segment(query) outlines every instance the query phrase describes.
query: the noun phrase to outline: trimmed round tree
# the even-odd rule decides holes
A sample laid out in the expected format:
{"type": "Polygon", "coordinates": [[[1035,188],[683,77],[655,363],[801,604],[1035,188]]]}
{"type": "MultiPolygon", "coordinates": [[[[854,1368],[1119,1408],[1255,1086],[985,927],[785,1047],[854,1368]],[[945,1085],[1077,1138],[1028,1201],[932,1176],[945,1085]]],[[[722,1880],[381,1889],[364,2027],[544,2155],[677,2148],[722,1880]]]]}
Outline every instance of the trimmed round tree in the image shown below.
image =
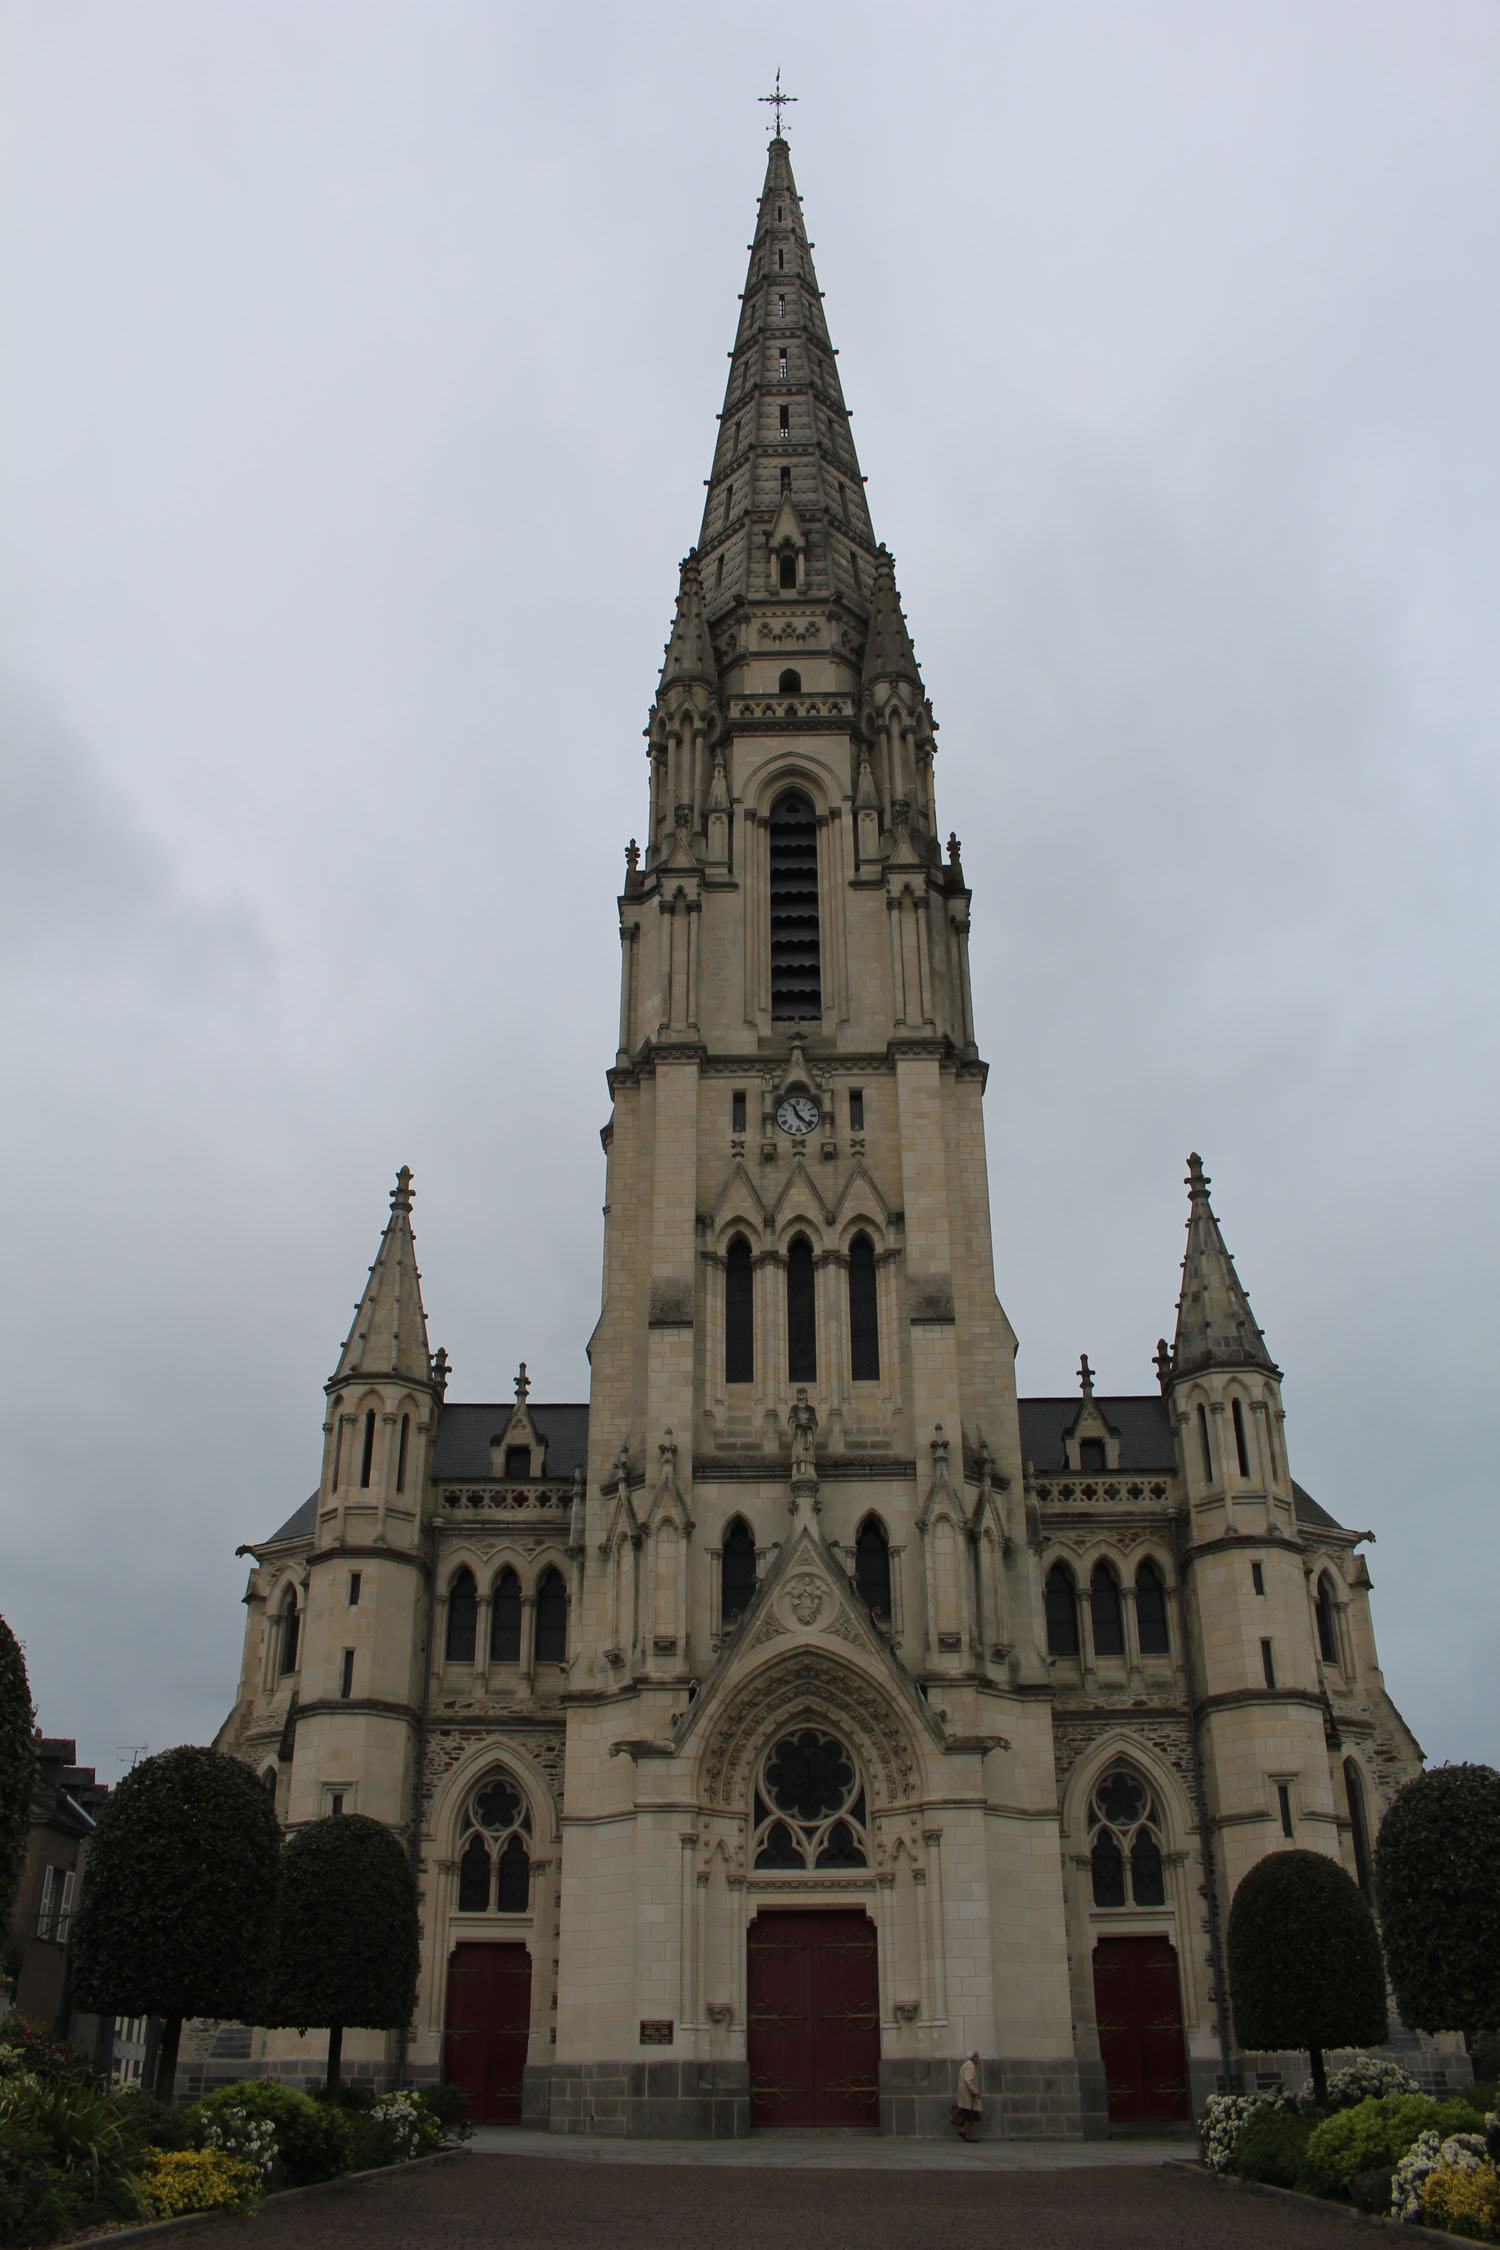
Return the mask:
{"type": "Polygon", "coordinates": [[[1386,1954],[1397,2005],[1407,2026],[1427,2032],[1461,2031],[1471,2048],[1480,2033],[1500,2025],[1500,1772],[1476,1763],[1436,1767],[1412,1780],[1396,1796],[1379,1829],[1374,1852],[1374,1876],[1386,1954]]]}
{"type": "Polygon", "coordinates": [[[207,1748],[181,1747],[142,1761],[117,1785],[100,1810],[72,1932],[72,1986],[78,2006],[103,2013],[162,2016],[166,2025],[154,2082],[157,2095],[171,2099],[182,2021],[189,2015],[252,2022],[273,1934],[281,1833],[265,1788],[241,1761],[207,1748]]]}
{"type": "Polygon", "coordinates": [[[328,2029],[327,2087],[333,2093],[339,2083],[344,2028],[398,2029],[409,2023],[414,2008],[419,1967],[419,1935],[415,1884],[406,1853],[392,1831],[364,1815],[328,1816],[292,1834],[283,1849],[276,1936],[262,2004],[261,2021],[305,2031],[312,2026],[328,2029]]]}
{"type": "Polygon", "coordinates": [[[1325,2049],[1381,2045],[1389,2032],[1381,1943],[1370,1910],[1354,1881],[1336,1861],[1318,1852],[1294,1850],[1269,1854],[1247,1872],[1234,1895],[1227,1930],[1228,1971],[1236,2036],[1241,2047],[1252,2051],[1302,2050],[1308,2053],[1317,2101],[1326,2106],[1325,2049]]]}
{"type": "Polygon", "coordinates": [[[0,1617],[0,1941],[8,1942],[13,1906],[25,1864],[32,1798],[37,1768],[33,1712],[23,1651],[4,1619],[0,1617]]]}

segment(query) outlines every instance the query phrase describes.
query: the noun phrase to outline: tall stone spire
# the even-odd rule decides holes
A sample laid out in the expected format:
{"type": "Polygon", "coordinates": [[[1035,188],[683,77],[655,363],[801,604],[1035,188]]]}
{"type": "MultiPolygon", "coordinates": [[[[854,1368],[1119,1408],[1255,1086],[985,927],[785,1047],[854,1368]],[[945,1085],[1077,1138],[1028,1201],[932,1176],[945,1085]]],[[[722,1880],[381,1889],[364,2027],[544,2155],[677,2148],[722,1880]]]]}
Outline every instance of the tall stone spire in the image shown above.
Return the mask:
{"type": "Polygon", "coordinates": [[[1187,1244],[1171,1362],[1173,1379],[1211,1367],[1253,1367],[1279,1377],[1227,1249],[1209,1200],[1209,1182],[1197,1152],[1188,1156],[1190,1203],[1187,1244]]]}
{"type": "Polygon", "coordinates": [[[786,142],[779,134],[771,142],[699,542],[708,615],[716,624],[739,598],[765,590],[771,532],[781,533],[788,503],[803,550],[799,590],[817,599],[838,595],[863,619],[875,573],[875,547],[859,469],[786,142]]]}
{"type": "Polygon", "coordinates": [[[329,1388],[359,1376],[370,1378],[395,1377],[428,1387],[433,1377],[411,1222],[412,1172],[403,1164],[390,1197],[390,1216],[329,1388]]]}

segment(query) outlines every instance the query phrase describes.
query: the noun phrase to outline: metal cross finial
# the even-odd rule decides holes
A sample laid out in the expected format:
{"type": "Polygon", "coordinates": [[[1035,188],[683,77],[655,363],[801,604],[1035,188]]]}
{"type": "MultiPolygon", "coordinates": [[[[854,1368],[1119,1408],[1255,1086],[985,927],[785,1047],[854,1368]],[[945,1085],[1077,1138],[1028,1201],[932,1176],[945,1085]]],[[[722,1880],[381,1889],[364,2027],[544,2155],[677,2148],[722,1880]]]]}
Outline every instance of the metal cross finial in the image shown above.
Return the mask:
{"type": "Polygon", "coordinates": [[[784,107],[796,102],[798,98],[784,95],[781,90],[781,71],[778,65],[774,92],[771,96],[757,97],[758,101],[773,108],[775,119],[774,133],[776,138],[781,138],[781,112],[784,107]]]}

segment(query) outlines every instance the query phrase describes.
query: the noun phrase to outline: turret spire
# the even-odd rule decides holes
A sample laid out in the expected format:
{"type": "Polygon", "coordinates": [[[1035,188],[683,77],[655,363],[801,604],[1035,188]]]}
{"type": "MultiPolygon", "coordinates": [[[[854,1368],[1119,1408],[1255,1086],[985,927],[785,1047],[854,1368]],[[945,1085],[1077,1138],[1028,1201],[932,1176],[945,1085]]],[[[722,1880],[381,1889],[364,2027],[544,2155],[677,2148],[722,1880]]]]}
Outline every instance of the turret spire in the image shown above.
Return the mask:
{"type": "Polygon", "coordinates": [[[704,605],[698,550],[692,549],[681,564],[679,593],[672,631],[665,652],[660,685],[662,695],[670,688],[703,683],[712,694],[717,689],[717,675],[704,605]]]}
{"type": "Polygon", "coordinates": [[[883,543],[877,551],[862,683],[867,692],[873,692],[880,683],[906,681],[921,689],[920,674],[896,587],[892,559],[883,543]]]}
{"type": "Polygon", "coordinates": [[[403,1164],[390,1197],[390,1216],[331,1383],[336,1385],[357,1377],[396,1377],[427,1386],[431,1380],[431,1363],[411,1224],[412,1172],[403,1164]]]}
{"type": "Polygon", "coordinates": [[[1171,1364],[1174,1379],[1208,1367],[1254,1367],[1279,1376],[1222,1236],[1209,1199],[1210,1181],[1196,1152],[1188,1156],[1190,1204],[1187,1244],[1171,1364]]]}

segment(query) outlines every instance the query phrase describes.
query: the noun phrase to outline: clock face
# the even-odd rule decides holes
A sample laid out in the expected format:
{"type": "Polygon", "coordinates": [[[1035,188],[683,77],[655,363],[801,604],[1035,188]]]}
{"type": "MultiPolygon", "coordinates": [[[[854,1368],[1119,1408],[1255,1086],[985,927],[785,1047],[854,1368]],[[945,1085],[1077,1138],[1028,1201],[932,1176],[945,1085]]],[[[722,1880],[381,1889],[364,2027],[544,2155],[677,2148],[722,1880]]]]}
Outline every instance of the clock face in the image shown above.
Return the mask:
{"type": "Polygon", "coordinates": [[[804,1137],[815,1130],[820,1120],[820,1109],[816,1100],[806,1094],[794,1094],[782,1100],[775,1113],[776,1122],[782,1131],[793,1137],[804,1137]]]}

